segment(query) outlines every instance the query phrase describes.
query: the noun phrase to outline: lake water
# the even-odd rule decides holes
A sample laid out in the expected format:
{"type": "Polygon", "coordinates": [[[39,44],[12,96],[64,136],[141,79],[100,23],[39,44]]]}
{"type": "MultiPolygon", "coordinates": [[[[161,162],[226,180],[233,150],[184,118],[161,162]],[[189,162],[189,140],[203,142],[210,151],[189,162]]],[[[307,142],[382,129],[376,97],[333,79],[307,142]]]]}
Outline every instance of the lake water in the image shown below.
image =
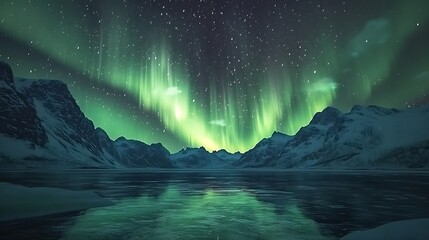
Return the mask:
{"type": "Polygon", "coordinates": [[[321,239],[337,239],[351,231],[374,227],[387,222],[413,218],[429,217],[429,173],[402,173],[291,171],[260,172],[252,171],[216,171],[194,172],[185,171],[139,172],[81,170],[77,172],[1,172],[0,181],[30,186],[42,186],[57,187],[75,190],[91,190],[115,202],[112,206],[28,219],[3,222],[0,227],[0,239],[98,239],[102,240],[117,239],[290,239],[316,240],[321,239]]]}

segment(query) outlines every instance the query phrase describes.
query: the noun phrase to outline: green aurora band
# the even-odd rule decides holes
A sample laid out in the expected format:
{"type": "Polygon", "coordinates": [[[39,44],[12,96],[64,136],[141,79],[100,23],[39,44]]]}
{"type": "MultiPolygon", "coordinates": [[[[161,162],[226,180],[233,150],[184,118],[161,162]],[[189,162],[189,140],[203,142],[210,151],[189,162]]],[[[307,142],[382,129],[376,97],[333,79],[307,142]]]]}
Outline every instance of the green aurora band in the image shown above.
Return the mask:
{"type": "MultiPolygon", "coordinates": [[[[133,21],[127,21],[134,17],[117,2],[105,2],[101,8],[102,21],[92,30],[98,33],[96,40],[88,37],[88,31],[79,27],[89,25],[88,19],[71,17],[78,9],[70,2],[49,1],[57,11],[46,11],[34,1],[29,9],[27,1],[1,1],[0,6],[1,23],[0,30],[21,42],[30,45],[28,38],[37,43],[33,47],[56,61],[95,82],[117,90],[133,100],[142,112],[149,112],[157,120],[143,128],[141,123],[147,120],[129,117],[134,114],[124,108],[115,100],[115,96],[106,97],[100,93],[99,101],[88,101],[86,96],[98,93],[60,74],[54,75],[44,70],[39,70],[38,77],[64,77],[86,116],[108,132],[111,137],[123,136],[149,142],[161,141],[170,151],[176,151],[185,145],[202,146],[209,150],[225,149],[229,151],[246,151],[276,130],[292,135],[309,122],[314,114],[329,106],[335,106],[345,111],[355,104],[374,104],[389,107],[406,107],[406,98],[410,103],[425,98],[429,88],[428,58],[423,56],[415,59],[407,65],[403,83],[391,84],[396,72],[391,69],[398,65],[398,57],[402,55],[407,41],[427,26],[429,11],[418,11],[422,9],[429,9],[428,1],[415,1],[411,4],[406,1],[397,1],[379,17],[366,22],[358,33],[342,39],[335,46],[328,37],[319,37],[317,42],[304,42],[303,47],[312,58],[307,58],[296,64],[299,68],[284,67],[279,64],[266,64],[259,67],[266,68],[257,74],[240,69],[233,70],[235,79],[247,80],[242,89],[223,84],[217,84],[216,78],[227,78],[223,71],[212,77],[210,86],[203,95],[194,94],[195,87],[191,81],[190,70],[181,60],[187,57],[174,47],[174,41],[167,37],[168,31],[159,30],[152,24],[146,24],[145,44],[134,46],[136,36],[130,31],[135,27],[133,21]],[[72,26],[67,33],[57,26],[56,21],[65,21],[67,26],[72,26]],[[150,129],[152,125],[165,130],[165,135],[158,134],[150,129]],[[111,17],[110,8],[118,11],[121,18],[111,17]],[[378,94],[383,89],[389,89],[389,94],[378,94]],[[21,11],[25,4],[28,11],[21,11]]],[[[242,65],[261,63],[254,54],[244,54],[242,65]]],[[[246,39],[238,37],[242,53],[248,53],[246,39]]],[[[279,57],[282,62],[291,62],[288,55],[279,57]]],[[[325,29],[321,28],[317,34],[322,36],[325,29]]],[[[23,70],[16,75],[28,76],[23,70]]],[[[27,69],[28,63],[18,69],[27,69]]],[[[2,55],[6,55],[8,50],[3,50],[2,55]]],[[[326,22],[326,27],[333,23],[326,22]]]]}

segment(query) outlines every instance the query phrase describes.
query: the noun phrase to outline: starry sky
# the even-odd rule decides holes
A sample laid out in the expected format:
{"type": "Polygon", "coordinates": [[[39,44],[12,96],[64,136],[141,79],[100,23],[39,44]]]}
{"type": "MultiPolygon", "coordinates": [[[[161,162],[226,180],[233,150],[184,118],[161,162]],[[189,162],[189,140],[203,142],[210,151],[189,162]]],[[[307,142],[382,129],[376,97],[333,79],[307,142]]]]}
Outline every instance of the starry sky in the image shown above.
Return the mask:
{"type": "Polygon", "coordinates": [[[309,122],[314,114],[328,106],[333,106],[347,112],[353,105],[379,105],[384,107],[407,108],[429,103],[429,26],[429,1],[423,0],[308,0],[152,0],[148,1],[126,0],[117,1],[1,0],[0,5],[0,58],[10,64],[16,76],[29,78],[60,79],[66,83],[84,113],[95,125],[104,128],[112,139],[122,136],[143,141],[147,143],[160,142],[173,153],[185,146],[203,146],[209,150],[225,149],[232,152],[250,150],[262,137],[267,137],[277,130],[292,135],[309,122]]]}

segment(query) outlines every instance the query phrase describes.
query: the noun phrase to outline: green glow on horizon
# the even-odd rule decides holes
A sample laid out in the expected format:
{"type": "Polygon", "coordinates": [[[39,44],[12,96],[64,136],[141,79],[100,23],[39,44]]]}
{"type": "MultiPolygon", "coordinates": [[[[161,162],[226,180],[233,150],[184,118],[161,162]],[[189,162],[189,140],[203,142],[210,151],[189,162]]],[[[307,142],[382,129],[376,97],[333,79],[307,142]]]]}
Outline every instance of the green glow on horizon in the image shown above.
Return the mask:
{"type": "MultiPolygon", "coordinates": [[[[0,30],[6,32],[25,44],[31,45],[29,38],[38,43],[34,48],[69,68],[81,73],[93,81],[125,93],[142,112],[148,112],[157,117],[153,120],[132,118],[133,112],[121,106],[117,98],[100,94],[98,102],[87,102],[86,97],[94,92],[83,83],[74,85],[67,79],[70,89],[85,114],[95,125],[104,128],[112,139],[122,135],[146,142],[162,142],[172,153],[185,145],[197,147],[202,145],[209,150],[225,149],[232,152],[248,150],[264,137],[269,137],[274,130],[294,134],[309,122],[315,113],[329,106],[334,106],[346,111],[356,104],[374,104],[389,107],[406,107],[406,100],[422,99],[429,92],[429,73],[421,70],[429,66],[428,57],[421,56],[404,71],[404,81],[391,82],[396,73],[395,66],[406,42],[422,28],[427,26],[429,12],[417,11],[429,7],[428,1],[397,1],[384,13],[369,20],[361,26],[361,31],[339,40],[335,45],[330,37],[321,37],[320,44],[311,42],[304,46],[315,59],[304,59],[296,68],[277,65],[267,66],[265,71],[256,76],[240,69],[235,73],[242,82],[241,90],[234,86],[222,85],[212,81],[205,95],[196,95],[196,89],[190,76],[190,68],[185,64],[176,64],[182,49],[176,49],[172,40],[154,26],[144,25],[148,32],[144,44],[128,49],[126,44],[132,45],[136,37],[131,33],[132,25],[126,21],[129,13],[114,2],[105,3],[101,8],[103,19],[96,28],[99,33],[98,41],[88,42],[88,33],[77,27],[65,33],[57,25],[57,21],[66,21],[69,26],[84,26],[89,24],[88,19],[77,19],[71,16],[78,10],[72,3],[51,1],[55,9],[63,9],[64,19],[57,11],[45,12],[35,1],[26,13],[18,10],[29,3],[22,1],[1,1],[0,14],[4,20],[0,24],[0,30]],[[110,8],[115,9],[123,18],[111,18],[110,8]],[[380,94],[381,89],[389,89],[388,94],[380,94]],[[416,27],[416,21],[421,25],[416,27]]],[[[264,63],[256,62],[251,56],[242,58],[254,66],[263,68],[264,63]]],[[[220,78],[220,82],[230,82],[225,70],[212,78],[220,78]]],[[[320,28],[320,35],[328,29],[329,21],[320,28]]],[[[285,54],[279,61],[288,62],[290,58],[285,54]]],[[[242,46],[244,54],[247,50],[244,38],[242,46]]],[[[41,72],[39,77],[44,78],[50,73],[41,72]]]]}

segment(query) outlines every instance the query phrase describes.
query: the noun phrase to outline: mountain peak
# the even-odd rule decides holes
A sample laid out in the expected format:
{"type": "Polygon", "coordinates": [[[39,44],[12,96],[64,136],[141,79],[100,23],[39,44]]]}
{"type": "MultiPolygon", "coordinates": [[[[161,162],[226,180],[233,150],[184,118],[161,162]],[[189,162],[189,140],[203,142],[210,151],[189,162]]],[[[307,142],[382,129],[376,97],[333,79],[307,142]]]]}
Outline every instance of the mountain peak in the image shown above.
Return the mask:
{"type": "Polygon", "coordinates": [[[115,142],[118,141],[127,141],[127,139],[125,137],[121,136],[119,137],[115,140],[115,142]]]}
{"type": "Polygon", "coordinates": [[[107,135],[106,131],[103,129],[99,127],[97,127],[96,126],[95,131],[99,133],[106,134],[107,135]]]}
{"type": "Polygon", "coordinates": [[[368,109],[372,111],[380,114],[384,114],[388,115],[394,113],[401,112],[397,109],[393,108],[386,108],[378,106],[372,105],[370,105],[369,104],[368,109]]]}
{"type": "Polygon", "coordinates": [[[215,150],[211,153],[230,153],[224,149],[220,149],[219,150],[215,150]]]}
{"type": "Polygon", "coordinates": [[[149,145],[152,147],[153,147],[165,149],[165,148],[162,144],[158,142],[159,143],[153,143],[149,145]]]}
{"type": "Polygon", "coordinates": [[[12,70],[9,64],[0,60],[0,80],[6,81],[4,82],[10,86],[10,87],[15,88],[14,83],[14,79],[12,70]]]}
{"type": "Polygon", "coordinates": [[[274,131],[271,136],[271,138],[274,137],[290,137],[290,136],[284,133],[278,131],[274,131]]]}
{"type": "Polygon", "coordinates": [[[389,114],[400,112],[398,109],[392,108],[388,109],[390,108],[379,107],[381,106],[370,105],[366,107],[361,105],[356,105],[354,106],[353,106],[350,112],[372,112],[381,115],[391,115],[389,114]]]}
{"type": "Polygon", "coordinates": [[[335,108],[331,107],[327,107],[321,112],[316,113],[310,123],[311,124],[317,124],[326,125],[335,122],[339,117],[342,113],[341,111],[335,108]]]}

